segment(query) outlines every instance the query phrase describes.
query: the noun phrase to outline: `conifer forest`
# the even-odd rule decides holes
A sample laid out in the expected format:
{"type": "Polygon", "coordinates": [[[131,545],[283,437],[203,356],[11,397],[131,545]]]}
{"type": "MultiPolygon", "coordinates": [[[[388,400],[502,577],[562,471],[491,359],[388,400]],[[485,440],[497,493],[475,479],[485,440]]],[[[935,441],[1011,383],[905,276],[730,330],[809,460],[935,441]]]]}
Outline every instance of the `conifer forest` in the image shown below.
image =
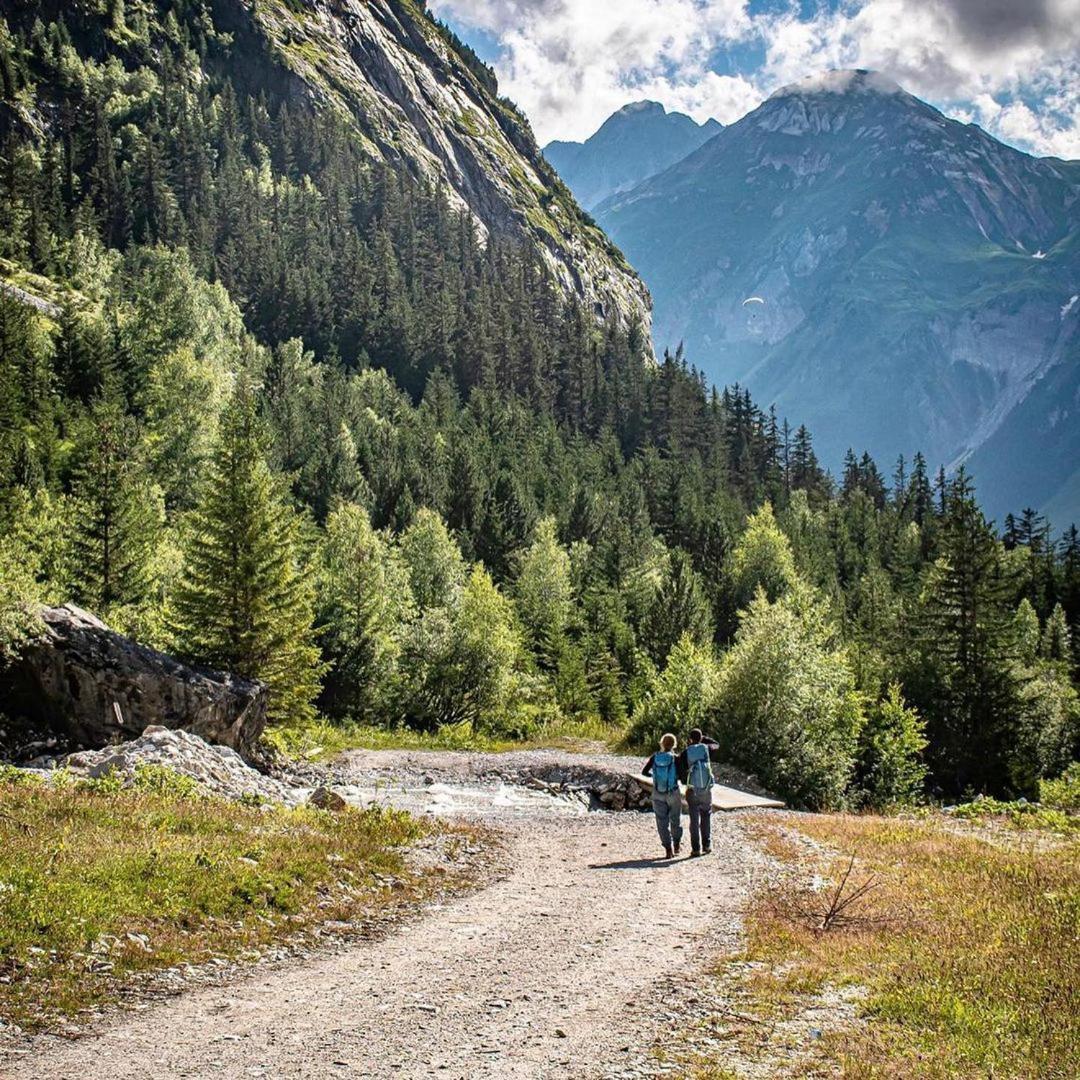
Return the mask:
{"type": "MultiPolygon", "coordinates": [[[[836,476],[817,461],[811,432],[735,387],[712,388],[682,349],[653,357],[647,326],[607,315],[558,286],[534,246],[481,228],[440,186],[371,156],[347,120],[292,93],[240,55],[206,0],[85,0],[76,4],[4,3],[0,24],[0,465],[0,655],[12,657],[35,630],[32,602],[74,602],[135,639],[196,664],[266,682],[273,724],[285,729],[314,720],[433,734],[451,724],[485,737],[521,741],[578,724],[602,724],[633,746],[651,746],[662,731],[700,726],[717,735],[726,758],[796,805],[814,808],[873,807],[968,796],[1030,797],[1080,752],[1076,635],[1080,612],[1080,533],[1022,507],[996,523],[980,511],[978,478],[921,456],[877,463],[855,446],[836,476]]],[[[491,73],[443,30],[479,80],[491,73]]]]}

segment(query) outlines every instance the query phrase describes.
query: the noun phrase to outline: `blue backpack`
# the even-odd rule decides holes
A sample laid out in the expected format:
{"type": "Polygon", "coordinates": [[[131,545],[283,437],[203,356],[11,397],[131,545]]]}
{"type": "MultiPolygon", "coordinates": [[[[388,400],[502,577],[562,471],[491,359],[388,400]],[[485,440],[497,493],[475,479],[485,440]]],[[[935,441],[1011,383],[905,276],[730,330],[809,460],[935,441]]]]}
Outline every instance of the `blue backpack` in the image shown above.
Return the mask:
{"type": "Polygon", "coordinates": [[[710,762],[710,753],[708,747],[701,743],[693,743],[688,746],[685,752],[689,770],[688,784],[697,792],[703,792],[709,790],[713,785],[713,779],[710,762]]]}
{"type": "Polygon", "coordinates": [[[677,789],[678,783],[675,757],[671,752],[661,751],[654,754],[653,768],[654,792],[661,794],[667,794],[677,789]]]}

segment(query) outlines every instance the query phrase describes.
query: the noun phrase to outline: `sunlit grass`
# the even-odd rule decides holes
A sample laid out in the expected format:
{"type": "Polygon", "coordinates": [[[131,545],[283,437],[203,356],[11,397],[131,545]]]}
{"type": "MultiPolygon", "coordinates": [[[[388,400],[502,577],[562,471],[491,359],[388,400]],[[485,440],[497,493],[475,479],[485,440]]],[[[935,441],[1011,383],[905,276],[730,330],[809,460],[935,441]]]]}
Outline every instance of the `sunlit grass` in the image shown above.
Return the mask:
{"type": "Polygon", "coordinates": [[[560,748],[570,750],[618,749],[621,745],[622,731],[596,720],[552,722],[538,726],[528,739],[515,740],[489,735],[467,723],[446,725],[432,732],[418,732],[406,727],[384,727],[333,723],[320,719],[301,725],[279,727],[269,730],[264,737],[266,742],[285,757],[324,762],[340,753],[355,749],[396,750],[440,750],[497,753],[526,749],[560,748]]]}
{"type": "Polygon", "coordinates": [[[217,957],[236,957],[330,921],[364,921],[403,901],[421,900],[430,883],[407,868],[402,849],[436,827],[388,809],[349,810],[337,815],[313,809],[270,809],[193,795],[184,783],[169,784],[162,771],[145,775],[140,789],[116,790],[110,785],[19,783],[11,772],[0,778],[0,1015],[30,1029],[110,999],[131,976],[183,962],[198,963],[217,957]]]}
{"type": "MultiPolygon", "coordinates": [[[[747,956],[766,965],[749,983],[749,998],[769,1023],[791,1014],[825,988],[856,984],[867,990],[861,1008],[865,1021],[824,1035],[793,1074],[815,1076],[944,1078],[993,1076],[1047,1080],[1075,1076],[1080,1044],[1080,843],[1075,841],[991,843],[975,835],[959,835],[938,822],[846,816],[799,818],[797,829],[839,853],[822,868],[830,885],[811,894],[791,881],[760,897],[748,923],[747,956]],[[876,886],[832,930],[822,931],[812,912],[825,906],[853,851],[857,856],[849,888],[875,876],[876,886]]],[[[791,843],[773,843],[774,853],[791,856],[791,843]]],[[[696,1074],[703,1078],[727,1074],[705,1068],[696,1074]]]]}

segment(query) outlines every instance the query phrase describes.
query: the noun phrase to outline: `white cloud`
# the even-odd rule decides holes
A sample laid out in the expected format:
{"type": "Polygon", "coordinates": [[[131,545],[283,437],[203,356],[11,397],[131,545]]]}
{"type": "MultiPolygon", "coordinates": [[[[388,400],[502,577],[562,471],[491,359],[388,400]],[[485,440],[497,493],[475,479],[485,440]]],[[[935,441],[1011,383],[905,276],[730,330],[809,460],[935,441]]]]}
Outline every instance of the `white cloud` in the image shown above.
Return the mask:
{"type": "Polygon", "coordinates": [[[435,12],[492,33],[502,43],[506,56],[497,66],[502,90],[526,110],[542,143],[553,137],[584,138],[593,132],[607,116],[631,100],[651,97],[673,108],[692,110],[701,120],[712,114],[732,121],[761,99],[747,79],[715,75],[708,67],[717,48],[752,31],[744,0],[618,0],[609,4],[588,0],[439,0],[432,5],[435,12]]]}
{"type": "Polygon", "coordinates": [[[526,110],[540,138],[584,138],[627,101],[649,97],[702,120],[711,115],[729,124],[778,87],[833,68],[867,67],[881,72],[963,120],[974,119],[998,136],[1039,153],[1080,157],[1080,0],[839,0],[838,6],[821,5],[812,17],[804,17],[798,0],[761,12],[743,0],[435,0],[435,11],[494,34],[505,48],[498,67],[502,89],[526,110]],[[763,52],[764,60],[756,71],[722,75],[712,70],[727,49],[750,42],[763,52]]]}

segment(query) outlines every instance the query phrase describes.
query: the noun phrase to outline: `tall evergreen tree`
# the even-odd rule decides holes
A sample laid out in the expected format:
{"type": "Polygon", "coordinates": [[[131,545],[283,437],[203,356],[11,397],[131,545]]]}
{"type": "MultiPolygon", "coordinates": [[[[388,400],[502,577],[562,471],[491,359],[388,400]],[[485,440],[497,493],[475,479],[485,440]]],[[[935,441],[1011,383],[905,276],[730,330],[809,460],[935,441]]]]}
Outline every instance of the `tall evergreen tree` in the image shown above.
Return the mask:
{"type": "Polygon", "coordinates": [[[160,493],[149,483],[140,449],[139,427],[116,399],[98,398],[79,426],[75,454],[75,472],[72,487],[76,510],[73,549],[76,595],[81,603],[104,614],[117,605],[136,605],[148,598],[152,583],[152,561],[164,515],[160,493]]]}
{"type": "Polygon", "coordinates": [[[266,464],[263,434],[250,385],[242,381],[224,414],[208,481],[192,520],[186,546],[184,573],[174,601],[175,633],[184,653],[194,661],[266,682],[270,692],[270,716],[275,721],[299,720],[313,715],[313,702],[320,689],[321,667],[313,630],[313,589],[310,575],[302,560],[299,517],[286,500],[280,483],[266,464]]]}
{"type": "Polygon", "coordinates": [[[953,794],[972,790],[1002,795],[1010,792],[1011,725],[1017,713],[1022,680],[1017,673],[1017,651],[1014,597],[1016,584],[1008,570],[1002,546],[977,506],[971,481],[962,472],[944,493],[941,556],[928,574],[921,605],[922,637],[920,669],[911,673],[911,684],[918,686],[932,739],[935,778],[953,794]]]}

